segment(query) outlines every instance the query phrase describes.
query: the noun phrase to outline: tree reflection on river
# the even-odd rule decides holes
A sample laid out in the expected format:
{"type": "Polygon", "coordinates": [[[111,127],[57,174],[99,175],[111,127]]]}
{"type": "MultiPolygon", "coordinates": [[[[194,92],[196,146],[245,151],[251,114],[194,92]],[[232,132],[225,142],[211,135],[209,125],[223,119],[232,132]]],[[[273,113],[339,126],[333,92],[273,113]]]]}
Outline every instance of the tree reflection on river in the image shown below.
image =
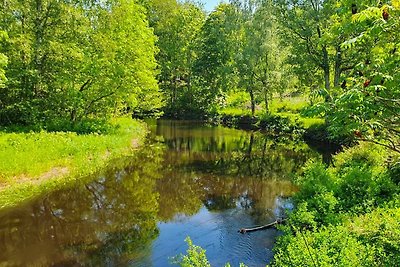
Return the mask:
{"type": "Polygon", "coordinates": [[[229,261],[234,264],[243,261],[252,266],[264,266],[272,257],[271,249],[278,231],[271,230],[252,235],[241,235],[236,232],[240,227],[267,223],[282,215],[282,211],[291,204],[286,199],[296,190],[288,179],[299,171],[307,159],[319,156],[303,143],[276,142],[261,134],[219,127],[208,127],[195,123],[168,121],[159,121],[152,126],[152,138],[159,141],[151,141],[133,157],[119,161],[103,172],[71,187],[44,196],[23,206],[2,212],[0,216],[0,266],[82,266],[165,266],[171,257],[183,252],[186,248],[183,240],[189,234],[196,243],[206,248],[211,262],[217,266],[229,261]]]}

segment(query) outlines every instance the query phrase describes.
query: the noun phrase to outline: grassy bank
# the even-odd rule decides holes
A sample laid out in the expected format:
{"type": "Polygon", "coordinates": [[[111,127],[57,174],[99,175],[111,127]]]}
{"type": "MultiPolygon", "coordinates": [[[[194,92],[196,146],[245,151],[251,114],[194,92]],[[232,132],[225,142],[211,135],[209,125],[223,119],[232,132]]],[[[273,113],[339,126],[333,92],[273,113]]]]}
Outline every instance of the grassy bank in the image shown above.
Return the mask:
{"type": "Polygon", "coordinates": [[[9,207],[47,191],[54,189],[80,178],[91,174],[102,168],[114,159],[128,155],[136,148],[143,143],[147,130],[144,123],[126,118],[122,118],[111,121],[108,132],[104,134],[93,133],[80,135],[74,132],[49,132],[45,131],[21,133],[0,132],[0,208],[9,207]]]}
{"type": "MultiPolygon", "coordinates": [[[[270,103],[269,110],[269,116],[279,117],[287,119],[291,124],[298,124],[306,129],[313,125],[319,124],[323,124],[325,120],[318,118],[311,118],[305,117],[301,115],[302,110],[308,106],[309,104],[305,97],[286,97],[284,98],[274,97],[270,103]]],[[[229,105],[225,107],[218,110],[218,117],[222,118],[240,118],[251,117],[251,111],[247,104],[242,106],[238,105],[229,105]]],[[[264,118],[269,117],[265,113],[265,108],[261,106],[256,109],[255,113],[255,117],[260,121],[264,118]]]]}

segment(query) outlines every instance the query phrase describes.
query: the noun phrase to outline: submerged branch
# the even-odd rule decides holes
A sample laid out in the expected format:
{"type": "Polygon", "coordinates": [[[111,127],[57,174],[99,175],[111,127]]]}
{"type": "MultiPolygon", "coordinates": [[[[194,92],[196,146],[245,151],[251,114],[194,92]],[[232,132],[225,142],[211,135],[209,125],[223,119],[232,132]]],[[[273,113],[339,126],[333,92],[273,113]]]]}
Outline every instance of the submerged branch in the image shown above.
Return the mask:
{"type": "Polygon", "coordinates": [[[238,232],[243,234],[248,232],[252,232],[262,230],[268,229],[274,227],[275,227],[280,224],[284,223],[285,220],[283,219],[279,219],[271,223],[266,225],[260,226],[249,228],[241,228],[238,232]]]}

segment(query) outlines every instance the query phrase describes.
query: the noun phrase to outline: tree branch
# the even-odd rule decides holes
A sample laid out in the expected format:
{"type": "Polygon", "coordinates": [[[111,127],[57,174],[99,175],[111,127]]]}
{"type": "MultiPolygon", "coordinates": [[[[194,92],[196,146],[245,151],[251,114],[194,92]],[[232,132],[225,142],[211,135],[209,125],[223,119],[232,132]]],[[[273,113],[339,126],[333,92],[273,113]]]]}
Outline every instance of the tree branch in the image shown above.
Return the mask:
{"type": "Polygon", "coordinates": [[[82,92],[86,89],[91,85],[93,80],[90,78],[80,87],[79,93],[80,92],[82,92]]]}
{"type": "Polygon", "coordinates": [[[380,142],[375,140],[363,138],[359,138],[359,140],[372,143],[385,147],[395,152],[400,153],[400,149],[398,149],[394,143],[392,142],[394,141],[390,141],[392,145],[392,146],[380,142]]]}
{"type": "Polygon", "coordinates": [[[82,117],[86,117],[88,115],[89,111],[93,105],[94,104],[99,101],[103,99],[111,96],[115,94],[116,93],[115,91],[108,94],[104,95],[103,95],[91,101],[87,107],[86,106],[85,111],[82,117]]]}

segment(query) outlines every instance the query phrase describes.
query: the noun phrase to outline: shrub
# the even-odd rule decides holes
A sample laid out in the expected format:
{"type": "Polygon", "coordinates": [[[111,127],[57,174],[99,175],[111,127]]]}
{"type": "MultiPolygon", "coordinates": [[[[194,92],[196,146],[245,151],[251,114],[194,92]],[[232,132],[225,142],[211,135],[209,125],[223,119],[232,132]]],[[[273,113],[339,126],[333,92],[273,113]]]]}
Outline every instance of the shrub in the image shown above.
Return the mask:
{"type": "Polygon", "coordinates": [[[180,259],[177,260],[177,263],[182,267],[212,267],[207,259],[205,252],[207,252],[206,251],[200,247],[193,244],[192,240],[188,237],[184,240],[187,242],[189,249],[188,247],[187,254],[185,255],[181,255],[180,259]]]}
{"type": "Polygon", "coordinates": [[[375,247],[376,252],[375,255],[375,261],[378,266],[398,266],[400,263],[400,208],[378,208],[372,212],[358,217],[354,220],[346,223],[346,227],[351,230],[351,232],[357,235],[359,240],[364,243],[375,247]]]}
{"type": "Polygon", "coordinates": [[[272,266],[322,266],[347,266],[351,267],[360,266],[376,266],[374,260],[376,251],[372,246],[364,244],[357,239],[347,228],[340,226],[338,227],[323,227],[316,232],[306,231],[296,231],[296,235],[293,235],[283,241],[279,241],[272,266]]]}
{"type": "Polygon", "coordinates": [[[267,114],[264,114],[259,120],[259,127],[263,130],[265,130],[269,132],[286,134],[301,135],[303,134],[303,127],[297,122],[293,122],[288,118],[283,116],[267,114]]]}
{"type": "Polygon", "coordinates": [[[323,164],[318,162],[309,162],[306,166],[303,175],[295,180],[300,188],[299,192],[295,195],[294,200],[298,204],[306,201],[308,210],[316,213],[315,218],[318,223],[330,223],[337,224],[340,220],[340,214],[348,212],[359,214],[363,214],[393,198],[394,194],[398,192],[398,188],[385,167],[387,157],[381,148],[372,144],[362,144],[348,149],[334,157],[334,166],[327,167],[323,164]]]}
{"type": "Polygon", "coordinates": [[[286,234],[279,238],[273,265],[278,266],[398,266],[400,262],[400,208],[399,188],[397,182],[398,162],[396,158],[392,158],[388,163],[388,156],[382,148],[372,144],[360,144],[334,157],[334,165],[329,167],[317,162],[310,162],[306,165],[303,175],[295,181],[301,188],[294,198],[297,207],[295,211],[288,216],[287,225],[280,227],[286,234]]]}

